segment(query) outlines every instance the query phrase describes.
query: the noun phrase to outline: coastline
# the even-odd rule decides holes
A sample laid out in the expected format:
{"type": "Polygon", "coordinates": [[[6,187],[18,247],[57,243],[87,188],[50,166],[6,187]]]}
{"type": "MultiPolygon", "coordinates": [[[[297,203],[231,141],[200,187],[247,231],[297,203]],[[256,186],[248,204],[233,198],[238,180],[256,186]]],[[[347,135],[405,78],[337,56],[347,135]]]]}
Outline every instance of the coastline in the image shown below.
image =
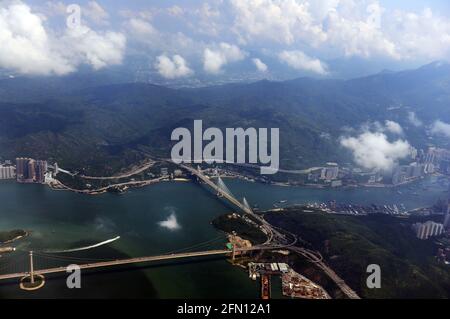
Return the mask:
{"type": "MultiPolygon", "coordinates": [[[[5,245],[13,243],[17,241],[25,238],[29,236],[30,234],[30,232],[29,231],[21,230],[19,230],[24,232],[24,234],[23,235],[15,236],[17,237],[8,240],[4,242],[0,242],[0,245],[5,245]]],[[[9,231],[5,231],[6,234],[9,231]]]]}
{"type": "MultiPolygon", "coordinates": [[[[53,190],[58,191],[69,191],[80,194],[91,195],[101,195],[109,192],[111,189],[124,188],[123,192],[119,191],[118,193],[123,193],[129,188],[141,188],[163,182],[170,182],[187,183],[193,181],[188,178],[176,178],[170,179],[166,177],[162,177],[154,179],[139,181],[134,181],[110,185],[97,189],[86,189],[82,190],[74,189],[64,184],[58,180],[54,180],[53,183],[45,184],[53,190]]],[[[413,184],[423,180],[426,178],[422,178],[405,182],[399,185],[381,184],[369,184],[345,185],[338,187],[332,187],[328,185],[318,184],[294,184],[279,182],[270,183],[270,185],[281,187],[291,188],[314,189],[346,189],[365,188],[369,189],[378,188],[389,188],[394,189],[413,184]]],[[[251,183],[266,184],[250,177],[244,176],[235,176],[219,176],[224,179],[236,179],[251,183]]]]}

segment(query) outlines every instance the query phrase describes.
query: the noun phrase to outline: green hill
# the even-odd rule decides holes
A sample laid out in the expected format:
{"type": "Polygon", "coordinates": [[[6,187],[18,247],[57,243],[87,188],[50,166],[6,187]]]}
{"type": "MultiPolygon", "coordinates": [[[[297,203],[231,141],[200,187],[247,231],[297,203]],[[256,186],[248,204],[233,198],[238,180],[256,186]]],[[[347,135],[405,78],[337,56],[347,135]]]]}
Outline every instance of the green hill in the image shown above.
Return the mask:
{"type": "Polygon", "coordinates": [[[320,165],[330,161],[351,162],[351,155],[339,145],[339,138],[347,127],[357,128],[364,122],[396,120],[404,127],[407,137],[417,148],[429,144],[424,127],[419,128],[408,124],[407,113],[414,110],[423,120],[432,121],[438,118],[450,121],[450,113],[447,109],[450,98],[450,66],[433,64],[417,70],[394,73],[386,73],[349,81],[337,80],[318,80],[305,78],[282,82],[262,81],[250,84],[237,84],[195,89],[171,89],[148,84],[134,83],[118,83],[117,79],[98,78],[85,75],[57,78],[20,78],[0,80],[0,155],[5,158],[27,156],[51,159],[70,169],[101,173],[117,170],[123,165],[142,157],[141,149],[156,155],[168,156],[171,148],[170,135],[173,129],[180,126],[190,127],[195,119],[203,119],[205,127],[270,127],[280,128],[281,140],[281,167],[287,169],[298,169],[320,165]]]}
{"type": "Polygon", "coordinates": [[[310,248],[321,251],[326,261],[344,280],[364,298],[450,298],[450,268],[443,264],[439,264],[434,257],[438,248],[433,240],[422,241],[416,238],[411,228],[413,221],[406,218],[398,218],[385,215],[361,216],[338,216],[316,211],[305,210],[301,208],[293,208],[283,213],[271,213],[265,216],[271,223],[294,233],[307,242],[310,248]],[[381,267],[382,285],[381,289],[368,289],[366,285],[367,274],[366,269],[369,264],[376,264],[381,267]]]}

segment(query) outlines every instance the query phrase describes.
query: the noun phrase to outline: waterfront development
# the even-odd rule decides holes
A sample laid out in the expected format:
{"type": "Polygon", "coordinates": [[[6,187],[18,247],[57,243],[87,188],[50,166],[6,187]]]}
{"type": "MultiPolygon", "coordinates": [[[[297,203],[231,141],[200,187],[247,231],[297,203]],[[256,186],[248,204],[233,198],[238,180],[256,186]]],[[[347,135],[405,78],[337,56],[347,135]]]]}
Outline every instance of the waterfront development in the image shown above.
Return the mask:
{"type": "MultiPolygon", "coordinates": [[[[197,183],[165,182],[134,190],[124,195],[106,194],[99,196],[87,196],[69,192],[56,192],[41,185],[23,185],[2,181],[0,196],[4,221],[0,230],[26,229],[31,235],[16,243],[17,254],[31,250],[67,249],[84,246],[121,235],[121,239],[105,247],[101,247],[89,253],[95,259],[115,258],[119,259],[166,254],[207,242],[207,246],[200,246],[209,249],[224,249],[226,241],[223,235],[210,224],[213,218],[236,209],[217,199],[215,195],[207,192],[197,183]]],[[[45,288],[31,294],[18,290],[17,280],[0,284],[0,297],[61,297],[74,298],[82,296],[86,298],[111,297],[194,298],[218,298],[231,297],[254,298],[260,295],[257,283],[248,279],[248,274],[240,268],[233,266],[223,257],[203,257],[198,259],[138,266],[130,266],[104,270],[89,270],[83,278],[83,287],[89,287],[81,292],[67,290],[64,276],[54,275],[48,278],[45,288]]],[[[400,187],[401,193],[384,188],[364,189],[313,189],[294,187],[282,187],[227,179],[226,182],[237,198],[247,197],[249,203],[263,209],[272,209],[275,203],[286,205],[307,204],[334,201],[345,203],[388,205],[402,205],[407,209],[434,205],[440,199],[446,198],[447,187],[432,177],[417,183],[412,187],[400,187]],[[418,197],[413,194],[422,187],[427,187],[426,195],[418,197]]],[[[273,281],[272,298],[282,297],[281,282],[273,281]]],[[[7,258],[13,258],[15,253],[7,258]]]]}

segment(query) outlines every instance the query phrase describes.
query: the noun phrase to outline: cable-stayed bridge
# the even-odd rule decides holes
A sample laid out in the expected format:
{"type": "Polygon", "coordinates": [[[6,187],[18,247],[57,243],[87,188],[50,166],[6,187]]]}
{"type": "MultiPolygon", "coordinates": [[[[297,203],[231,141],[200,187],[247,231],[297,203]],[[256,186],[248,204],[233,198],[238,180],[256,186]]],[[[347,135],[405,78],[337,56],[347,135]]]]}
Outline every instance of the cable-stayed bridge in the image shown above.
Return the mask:
{"type": "Polygon", "coordinates": [[[219,256],[230,257],[234,260],[236,256],[255,251],[288,249],[302,255],[310,261],[317,264],[341,289],[350,299],[359,299],[358,295],[333,271],[324,263],[320,254],[300,247],[296,247],[297,237],[292,234],[284,234],[279,230],[253,211],[245,197],[240,203],[218,175],[216,184],[209,177],[203,174],[200,168],[196,169],[179,163],[178,165],[215,191],[218,197],[223,198],[259,223],[261,229],[268,237],[264,244],[247,248],[240,248],[233,245],[231,249],[205,249],[204,245],[213,240],[193,246],[199,251],[192,251],[192,247],[186,250],[157,255],[132,258],[102,259],[79,256],[71,256],[51,253],[44,251],[31,251],[26,253],[22,252],[19,256],[5,262],[4,258],[0,258],[0,281],[19,278],[23,279],[29,278],[33,284],[35,277],[44,279],[44,275],[66,272],[69,265],[76,264],[79,268],[84,270],[131,265],[146,264],[154,262],[170,261],[211,256],[219,256]]]}

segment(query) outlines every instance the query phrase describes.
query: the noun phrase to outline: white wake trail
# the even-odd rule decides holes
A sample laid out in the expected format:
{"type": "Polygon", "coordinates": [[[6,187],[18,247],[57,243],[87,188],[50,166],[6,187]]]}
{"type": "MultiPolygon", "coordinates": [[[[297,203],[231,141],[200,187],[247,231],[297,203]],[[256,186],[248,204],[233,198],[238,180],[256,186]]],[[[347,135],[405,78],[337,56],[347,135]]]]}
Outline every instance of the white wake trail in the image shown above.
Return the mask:
{"type": "Polygon", "coordinates": [[[47,253],[68,253],[82,251],[88,250],[96,248],[109,244],[118,240],[122,237],[118,236],[117,237],[101,242],[97,244],[85,247],[78,248],[74,249],[64,250],[57,250],[59,251],[54,250],[44,251],[47,253]]]}

